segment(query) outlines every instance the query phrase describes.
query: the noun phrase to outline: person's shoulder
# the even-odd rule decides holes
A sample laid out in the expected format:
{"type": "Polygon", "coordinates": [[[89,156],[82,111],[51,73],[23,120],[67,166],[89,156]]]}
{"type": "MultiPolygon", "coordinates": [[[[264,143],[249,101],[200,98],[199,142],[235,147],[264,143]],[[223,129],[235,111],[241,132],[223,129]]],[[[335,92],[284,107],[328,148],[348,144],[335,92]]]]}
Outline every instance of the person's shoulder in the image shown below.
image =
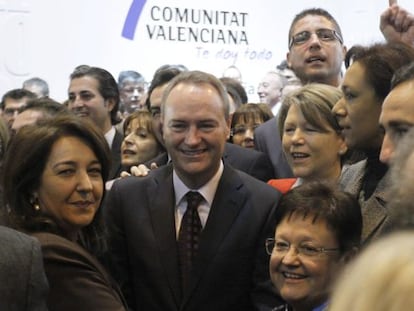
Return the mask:
{"type": "Polygon", "coordinates": [[[266,132],[271,129],[277,128],[278,126],[278,119],[275,115],[274,117],[259,125],[255,130],[255,135],[258,133],[266,132]]]}
{"type": "Polygon", "coordinates": [[[78,244],[66,238],[56,234],[45,232],[39,232],[31,234],[40,242],[41,246],[43,255],[46,259],[50,259],[62,261],[72,260],[72,259],[76,258],[80,261],[85,262],[85,261],[92,262],[94,266],[96,263],[95,257],[82,247],[78,244]]]}
{"type": "Polygon", "coordinates": [[[268,195],[272,197],[276,197],[279,195],[279,191],[269,185],[265,182],[254,177],[245,172],[230,166],[225,166],[227,171],[229,175],[233,179],[234,186],[239,184],[244,186],[251,194],[256,195],[263,196],[268,195]],[[240,181],[238,182],[236,181],[236,177],[240,181]],[[231,176],[230,174],[235,174],[231,176]]]}
{"type": "Polygon", "coordinates": [[[267,155],[264,152],[260,151],[250,148],[245,148],[235,144],[231,143],[226,143],[225,147],[225,151],[228,155],[237,157],[239,159],[246,159],[250,160],[255,159],[268,159],[267,155]]]}
{"type": "Polygon", "coordinates": [[[164,165],[150,171],[147,176],[130,176],[122,178],[115,180],[111,188],[111,189],[115,189],[124,191],[136,191],[142,187],[146,187],[150,184],[156,183],[166,177],[172,174],[172,165],[164,165]]]}
{"type": "Polygon", "coordinates": [[[43,232],[35,232],[37,233],[32,233],[31,236],[35,238],[39,241],[42,246],[42,248],[53,247],[76,248],[74,249],[81,248],[81,247],[75,243],[59,235],[53,233],[43,232]]]}
{"type": "Polygon", "coordinates": [[[9,244],[18,247],[22,247],[22,245],[30,245],[36,242],[32,237],[26,234],[5,226],[0,226],[0,237],[1,245],[9,244]]]}
{"type": "Polygon", "coordinates": [[[359,174],[362,174],[365,169],[367,162],[366,160],[361,160],[361,161],[348,165],[344,166],[342,170],[340,179],[341,183],[345,183],[358,177],[359,174]]]}

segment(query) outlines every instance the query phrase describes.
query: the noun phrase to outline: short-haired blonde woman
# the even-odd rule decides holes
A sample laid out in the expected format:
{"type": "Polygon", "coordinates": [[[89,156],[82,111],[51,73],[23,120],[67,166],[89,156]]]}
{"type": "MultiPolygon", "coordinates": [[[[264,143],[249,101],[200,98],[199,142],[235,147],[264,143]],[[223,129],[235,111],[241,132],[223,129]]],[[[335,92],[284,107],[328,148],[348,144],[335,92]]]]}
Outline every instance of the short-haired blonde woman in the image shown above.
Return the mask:
{"type": "Polygon", "coordinates": [[[268,183],[283,193],[293,187],[308,181],[318,181],[337,182],[341,174],[344,154],[345,155],[348,149],[340,132],[340,127],[331,111],[336,102],[342,97],[339,89],[328,85],[315,83],[306,85],[291,92],[284,98],[279,115],[279,124],[284,154],[296,178],[270,180],[268,183]]]}

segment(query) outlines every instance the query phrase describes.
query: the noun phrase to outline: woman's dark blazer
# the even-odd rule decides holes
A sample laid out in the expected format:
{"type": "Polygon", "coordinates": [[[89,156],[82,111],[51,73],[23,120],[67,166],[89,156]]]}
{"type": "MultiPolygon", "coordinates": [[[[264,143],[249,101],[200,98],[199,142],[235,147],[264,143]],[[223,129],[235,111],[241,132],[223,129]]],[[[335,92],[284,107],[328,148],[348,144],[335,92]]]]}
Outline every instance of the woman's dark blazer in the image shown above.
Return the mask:
{"type": "Polygon", "coordinates": [[[61,236],[49,233],[35,233],[31,235],[38,239],[41,245],[43,254],[45,271],[49,282],[50,292],[48,300],[48,307],[50,311],[100,311],[104,310],[119,311],[127,310],[126,304],[118,287],[105,269],[94,256],[79,245],[61,236]]]}

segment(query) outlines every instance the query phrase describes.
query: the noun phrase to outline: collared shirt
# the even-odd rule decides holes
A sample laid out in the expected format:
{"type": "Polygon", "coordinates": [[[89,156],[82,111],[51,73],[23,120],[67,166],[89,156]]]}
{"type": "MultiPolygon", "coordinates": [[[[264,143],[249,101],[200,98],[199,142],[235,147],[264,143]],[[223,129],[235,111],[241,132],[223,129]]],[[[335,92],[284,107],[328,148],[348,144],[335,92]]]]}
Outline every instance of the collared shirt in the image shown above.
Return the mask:
{"type": "Polygon", "coordinates": [[[274,105],[271,109],[272,112],[274,116],[278,116],[278,114],[282,105],[282,101],[281,103],[280,101],[274,105]]]}
{"type": "Polygon", "coordinates": [[[108,143],[109,147],[112,148],[112,144],[115,136],[116,130],[114,126],[112,126],[110,130],[106,133],[104,134],[105,138],[108,143]]]}
{"type": "Polygon", "coordinates": [[[223,162],[221,160],[219,168],[214,176],[205,184],[201,188],[197,189],[191,189],[186,186],[180,179],[174,169],[173,174],[173,183],[175,194],[176,199],[175,204],[175,216],[176,234],[178,238],[179,229],[181,224],[182,218],[187,208],[187,202],[185,196],[188,191],[197,191],[203,196],[204,200],[200,204],[198,210],[201,224],[204,229],[206,223],[215,194],[221,177],[223,172],[224,168],[223,162]]]}

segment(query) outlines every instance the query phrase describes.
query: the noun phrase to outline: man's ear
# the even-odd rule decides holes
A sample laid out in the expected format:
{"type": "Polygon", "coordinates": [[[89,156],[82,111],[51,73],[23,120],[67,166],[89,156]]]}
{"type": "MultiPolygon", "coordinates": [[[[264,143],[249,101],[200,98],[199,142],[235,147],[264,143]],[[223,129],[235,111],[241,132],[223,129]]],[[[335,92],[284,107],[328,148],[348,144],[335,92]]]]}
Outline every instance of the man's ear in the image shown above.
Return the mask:
{"type": "Polygon", "coordinates": [[[110,112],[114,109],[115,105],[115,99],[113,98],[109,98],[105,100],[106,105],[108,112],[110,112]]]}
{"type": "Polygon", "coordinates": [[[161,135],[161,136],[164,140],[163,124],[163,120],[162,122],[161,120],[158,126],[159,126],[159,131],[161,135]]]}
{"type": "Polygon", "coordinates": [[[344,44],[342,47],[343,53],[343,62],[345,60],[345,56],[347,52],[347,48],[344,44]]]}
{"type": "Polygon", "coordinates": [[[228,141],[230,138],[231,126],[231,122],[232,116],[231,118],[230,114],[226,121],[227,128],[226,131],[227,129],[227,133],[226,137],[228,141]]]}
{"type": "Polygon", "coordinates": [[[291,65],[290,56],[290,52],[288,51],[286,55],[286,59],[288,67],[291,69],[292,68],[291,65]]]}

